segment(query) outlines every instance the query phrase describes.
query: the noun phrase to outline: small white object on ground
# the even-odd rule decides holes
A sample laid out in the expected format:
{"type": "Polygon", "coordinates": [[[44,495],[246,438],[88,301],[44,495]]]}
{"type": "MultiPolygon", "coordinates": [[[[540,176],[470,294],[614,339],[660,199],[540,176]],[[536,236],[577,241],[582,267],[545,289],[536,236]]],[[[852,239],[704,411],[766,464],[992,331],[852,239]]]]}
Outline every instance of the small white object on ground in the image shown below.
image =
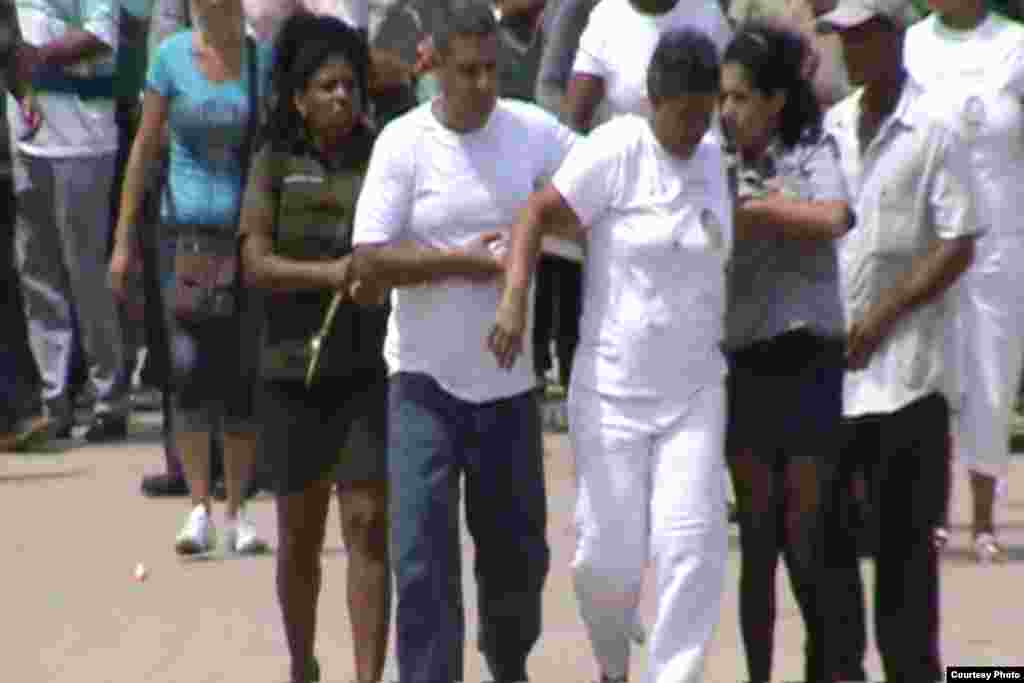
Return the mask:
{"type": "Polygon", "coordinates": [[[134,578],[138,581],[143,581],[148,577],[148,573],[147,569],[144,564],[140,562],[136,565],[134,574],[134,578]]]}

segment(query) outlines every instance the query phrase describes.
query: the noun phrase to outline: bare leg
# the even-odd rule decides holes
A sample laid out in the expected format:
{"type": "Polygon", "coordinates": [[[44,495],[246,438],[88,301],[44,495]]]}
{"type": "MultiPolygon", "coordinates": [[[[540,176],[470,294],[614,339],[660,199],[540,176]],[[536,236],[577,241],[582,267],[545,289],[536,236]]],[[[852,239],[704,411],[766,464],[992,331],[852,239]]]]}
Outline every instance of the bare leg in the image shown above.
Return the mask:
{"type": "Polygon", "coordinates": [[[391,582],[388,529],[388,490],[386,480],[350,484],[339,488],[338,496],[341,510],[342,533],[349,557],[347,584],[348,607],[354,645],[357,683],[378,683],[382,677],[386,657],[391,608],[391,582]]]}
{"type": "Polygon", "coordinates": [[[994,504],[996,491],[997,479],[975,471],[971,471],[969,476],[973,502],[973,533],[975,537],[984,533],[994,534],[994,504]]]}
{"type": "Polygon", "coordinates": [[[210,508],[210,462],[209,433],[205,431],[178,431],[177,436],[177,444],[183,467],[191,495],[193,506],[203,505],[209,514],[210,508]]]}
{"type": "Polygon", "coordinates": [[[741,545],[740,600],[740,619],[748,670],[751,680],[756,682],[769,681],[771,674],[776,613],[775,592],[775,579],[781,542],[781,536],[779,507],[782,503],[781,491],[776,492],[776,474],[772,465],[759,459],[752,448],[735,448],[730,451],[728,458],[736,495],[741,545]]]}
{"type": "Polygon", "coordinates": [[[277,562],[276,587],[291,659],[291,682],[304,683],[310,680],[315,645],[317,604],[321,583],[321,558],[331,486],[330,481],[317,481],[300,493],[276,496],[276,504],[279,533],[279,545],[276,557],[277,562]]]}
{"type": "Polygon", "coordinates": [[[227,498],[226,507],[226,515],[229,520],[234,520],[243,502],[246,487],[253,475],[257,453],[257,438],[255,432],[238,431],[224,433],[224,473],[227,498]]]}

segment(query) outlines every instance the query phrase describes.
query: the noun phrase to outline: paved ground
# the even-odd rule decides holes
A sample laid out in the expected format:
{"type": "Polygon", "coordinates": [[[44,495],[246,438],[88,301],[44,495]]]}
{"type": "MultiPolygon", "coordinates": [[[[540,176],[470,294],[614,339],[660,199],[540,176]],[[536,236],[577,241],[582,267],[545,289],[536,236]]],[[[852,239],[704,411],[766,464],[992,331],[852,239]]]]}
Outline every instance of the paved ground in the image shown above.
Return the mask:
{"type": "MultiPolygon", "coordinates": [[[[88,447],[74,441],[64,452],[22,456],[0,454],[0,516],[5,522],[0,553],[3,669],[0,680],[24,683],[218,683],[222,682],[279,683],[286,680],[287,658],[273,591],[273,557],[182,562],[174,555],[171,544],[188,506],[180,499],[153,501],[137,494],[140,475],[160,467],[157,427],[152,417],[137,419],[129,442],[112,447],[88,447]],[[150,569],[148,581],[135,582],[132,571],[140,561],[150,569]]],[[[985,569],[972,565],[967,554],[966,491],[961,475],[956,482],[953,541],[943,564],[943,652],[947,665],[1024,665],[1024,460],[1018,460],[1013,469],[1004,527],[1011,561],[985,569]]],[[[591,682],[595,673],[572,593],[568,569],[571,550],[569,524],[572,502],[565,437],[547,437],[553,567],[547,587],[544,637],[530,663],[535,681],[591,682]]],[[[318,648],[327,683],[353,680],[344,591],[346,557],[340,545],[336,513],[332,510],[318,648]]],[[[738,551],[734,543],[730,556],[728,589],[707,677],[708,682],[736,682],[746,678],[737,624],[736,585],[738,551]]],[[[803,628],[781,571],[776,666],[778,681],[800,680],[803,628]]],[[[467,682],[488,678],[471,640],[476,635],[470,618],[470,644],[466,649],[467,682]]],[[[260,497],[252,505],[254,517],[273,541],[273,500],[260,497]]],[[[877,655],[872,648],[868,666],[873,677],[880,679],[877,655]]],[[[636,651],[635,672],[643,671],[643,649],[636,651]]],[[[393,659],[388,665],[387,680],[396,679],[393,659]]],[[[467,607],[473,610],[474,592],[466,590],[467,607]]]]}

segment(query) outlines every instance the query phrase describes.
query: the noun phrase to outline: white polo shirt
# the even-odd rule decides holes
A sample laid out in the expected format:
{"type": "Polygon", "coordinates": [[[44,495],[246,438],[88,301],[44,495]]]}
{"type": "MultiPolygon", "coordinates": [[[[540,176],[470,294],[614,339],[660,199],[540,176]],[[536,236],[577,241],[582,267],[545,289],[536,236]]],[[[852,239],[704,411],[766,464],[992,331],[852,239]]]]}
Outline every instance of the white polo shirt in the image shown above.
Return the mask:
{"type": "Polygon", "coordinates": [[[723,337],[726,300],[725,268],[733,242],[732,211],[721,150],[709,134],[687,161],[670,155],[657,141],[646,118],[626,114],[601,126],[574,148],[552,182],[587,229],[587,259],[580,336],[573,367],[573,385],[620,397],[674,398],[690,396],[697,388],[722,382],[727,368],[719,347],[723,337]]]}
{"type": "MultiPolygon", "coordinates": [[[[939,240],[974,235],[983,231],[975,211],[972,178],[966,146],[953,131],[931,116],[923,104],[921,87],[908,80],[898,104],[862,157],[857,132],[862,90],[857,91],[828,111],[824,126],[838,143],[841,164],[858,224],[839,243],[841,291],[848,325],[858,320],[893,287],[905,279],[918,261],[939,240]]],[[[872,357],[867,369],[847,373],[844,382],[844,412],[847,417],[892,413],[929,394],[949,391],[951,378],[945,366],[944,331],[947,303],[943,296],[900,319],[872,357]]]]}
{"type": "Polygon", "coordinates": [[[679,0],[673,9],[663,15],[647,15],[639,12],[626,0],[601,0],[593,10],[580,40],[572,72],[601,77],[605,84],[605,95],[610,115],[632,113],[647,117],[652,114],[647,92],[647,77],[649,62],[662,35],[673,30],[692,28],[704,32],[718,48],[720,57],[732,37],[732,31],[717,0],[679,0]]]}
{"type": "MultiPolygon", "coordinates": [[[[578,136],[538,106],[511,100],[500,100],[483,129],[461,134],[444,127],[435,117],[429,101],[387,125],[376,142],[356,210],[353,244],[383,244],[409,240],[434,248],[458,248],[473,242],[487,232],[509,230],[539,182],[552,176],[578,136]]],[[[496,283],[475,283],[450,279],[443,282],[394,290],[384,353],[390,372],[422,372],[434,378],[445,391],[463,400],[480,403],[517,395],[535,387],[531,343],[524,344],[524,353],[510,371],[502,370],[486,347],[486,339],[495,319],[500,293],[496,283]]],[[[524,338],[531,339],[531,319],[524,338]]]]}

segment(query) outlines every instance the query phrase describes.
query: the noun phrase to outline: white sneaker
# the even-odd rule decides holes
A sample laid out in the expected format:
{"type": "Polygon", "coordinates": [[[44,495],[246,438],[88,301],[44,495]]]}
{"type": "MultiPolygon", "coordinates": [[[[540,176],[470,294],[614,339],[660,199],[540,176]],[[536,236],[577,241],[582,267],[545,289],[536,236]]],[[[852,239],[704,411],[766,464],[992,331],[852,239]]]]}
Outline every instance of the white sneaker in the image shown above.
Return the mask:
{"type": "Polygon", "coordinates": [[[181,555],[194,555],[209,552],[214,548],[216,535],[214,526],[206,508],[201,503],[191,511],[184,525],[176,538],[175,547],[176,552],[181,555]]]}
{"type": "Polygon", "coordinates": [[[266,552],[268,548],[267,542],[258,537],[255,527],[246,514],[244,508],[240,508],[234,520],[229,520],[226,535],[226,546],[229,551],[240,554],[258,554],[266,552]]]}

